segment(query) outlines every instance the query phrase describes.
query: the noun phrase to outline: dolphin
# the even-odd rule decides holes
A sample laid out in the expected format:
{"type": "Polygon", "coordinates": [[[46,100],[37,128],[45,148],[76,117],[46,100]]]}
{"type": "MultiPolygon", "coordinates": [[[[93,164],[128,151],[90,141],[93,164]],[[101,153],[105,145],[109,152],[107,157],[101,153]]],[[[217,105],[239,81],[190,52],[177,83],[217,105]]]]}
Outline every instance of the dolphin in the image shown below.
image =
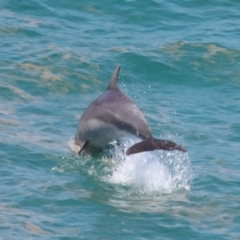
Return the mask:
{"type": "Polygon", "coordinates": [[[108,146],[111,141],[118,141],[127,134],[131,134],[136,136],[142,140],[127,149],[126,154],[127,155],[148,151],[159,150],[179,150],[183,152],[187,151],[184,147],[168,140],[162,140],[154,138],[143,114],[133,101],[120,90],[118,86],[118,77],[120,69],[120,65],[115,70],[104,93],[92,102],[85,110],[80,118],[78,128],[75,137],[75,144],[80,147],[79,154],[84,150],[84,151],[92,153],[101,151],[108,146]]]}

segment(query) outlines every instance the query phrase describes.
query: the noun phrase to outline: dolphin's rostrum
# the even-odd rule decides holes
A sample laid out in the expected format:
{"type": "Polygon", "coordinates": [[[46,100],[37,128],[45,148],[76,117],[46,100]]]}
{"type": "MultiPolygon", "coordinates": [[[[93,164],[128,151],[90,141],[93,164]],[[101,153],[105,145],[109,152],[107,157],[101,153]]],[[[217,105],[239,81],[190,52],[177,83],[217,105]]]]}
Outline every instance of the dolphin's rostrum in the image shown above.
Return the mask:
{"type": "Polygon", "coordinates": [[[75,142],[80,148],[79,154],[83,150],[92,153],[103,149],[111,142],[115,140],[119,141],[122,137],[128,133],[132,134],[138,137],[142,140],[129,148],[126,152],[127,155],[141,152],[157,150],[178,150],[186,152],[186,149],[180,145],[168,140],[160,140],[153,137],[150,129],[145,118],[139,108],[118,88],[118,77],[120,69],[119,65],[115,70],[111,78],[106,91],[89,105],[83,113],[80,119],[78,129],[75,138],[75,142]]]}

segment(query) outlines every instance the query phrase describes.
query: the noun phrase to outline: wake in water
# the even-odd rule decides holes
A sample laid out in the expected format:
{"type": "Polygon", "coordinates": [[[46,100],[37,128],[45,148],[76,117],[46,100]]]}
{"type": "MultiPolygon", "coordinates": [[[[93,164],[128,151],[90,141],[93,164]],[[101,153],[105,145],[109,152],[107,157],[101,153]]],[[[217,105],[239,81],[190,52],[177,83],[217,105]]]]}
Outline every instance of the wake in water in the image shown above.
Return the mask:
{"type": "MultiPolygon", "coordinates": [[[[117,145],[114,141],[112,144],[112,148],[101,155],[93,156],[85,154],[77,156],[65,156],[63,161],[57,166],[52,169],[58,171],[80,173],[87,175],[98,181],[104,182],[110,184],[125,186],[131,189],[133,193],[144,194],[150,195],[155,194],[170,193],[174,191],[183,189],[188,190],[190,189],[190,183],[192,179],[191,163],[189,159],[188,154],[177,151],[159,151],[147,152],[126,156],[125,153],[130,146],[138,141],[135,139],[129,138],[123,140],[122,145],[117,145]]],[[[73,140],[70,140],[69,145],[73,151],[77,151],[76,146],[73,140]]]]}

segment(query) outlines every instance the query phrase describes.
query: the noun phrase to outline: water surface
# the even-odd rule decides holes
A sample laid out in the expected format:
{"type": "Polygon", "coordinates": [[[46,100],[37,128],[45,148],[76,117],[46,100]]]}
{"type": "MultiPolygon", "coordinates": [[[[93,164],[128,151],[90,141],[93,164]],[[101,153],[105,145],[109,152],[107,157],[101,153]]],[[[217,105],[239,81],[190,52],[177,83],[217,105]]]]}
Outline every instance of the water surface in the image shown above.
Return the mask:
{"type": "MultiPolygon", "coordinates": [[[[47,1],[31,0],[26,1],[2,0],[0,12],[0,197],[0,237],[4,239],[60,239],[240,239],[240,206],[239,167],[240,131],[240,93],[239,3],[235,1],[168,2],[164,1],[90,1],[83,3],[79,1],[47,1]],[[140,107],[147,119],[155,137],[169,139],[183,145],[188,149],[188,153],[158,151],[138,154],[127,157],[123,154],[122,149],[117,147],[109,154],[97,156],[77,156],[73,149],[73,140],[79,118],[88,104],[105,90],[112,73],[118,64],[122,65],[119,81],[120,88],[140,107]]],[[[125,148],[137,140],[128,138],[124,142],[125,148]]]]}

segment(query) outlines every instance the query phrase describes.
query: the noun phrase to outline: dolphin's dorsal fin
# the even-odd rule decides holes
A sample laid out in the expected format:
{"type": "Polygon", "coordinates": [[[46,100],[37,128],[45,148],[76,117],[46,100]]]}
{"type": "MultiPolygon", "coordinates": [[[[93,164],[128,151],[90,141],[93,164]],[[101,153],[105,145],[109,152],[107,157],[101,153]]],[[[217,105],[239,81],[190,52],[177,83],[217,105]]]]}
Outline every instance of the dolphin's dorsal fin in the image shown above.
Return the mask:
{"type": "Polygon", "coordinates": [[[110,80],[108,85],[107,90],[114,89],[118,89],[118,77],[121,66],[119,65],[115,70],[110,80]]]}

